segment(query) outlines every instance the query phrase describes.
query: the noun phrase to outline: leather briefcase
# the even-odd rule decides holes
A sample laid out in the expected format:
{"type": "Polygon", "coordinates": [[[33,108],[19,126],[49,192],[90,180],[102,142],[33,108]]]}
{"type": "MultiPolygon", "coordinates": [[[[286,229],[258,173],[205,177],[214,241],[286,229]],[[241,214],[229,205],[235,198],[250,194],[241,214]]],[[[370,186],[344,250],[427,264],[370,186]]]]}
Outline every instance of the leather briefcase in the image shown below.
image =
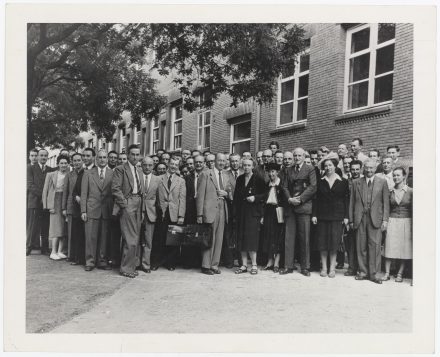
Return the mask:
{"type": "Polygon", "coordinates": [[[167,233],[166,244],[168,246],[178,246],[182,245],[193,246],[198,246],[204,249],[209,249],[212,245],[212,226],[209,224],[189,224],[184,226],[176,225],[169,225],[167,233]]]}

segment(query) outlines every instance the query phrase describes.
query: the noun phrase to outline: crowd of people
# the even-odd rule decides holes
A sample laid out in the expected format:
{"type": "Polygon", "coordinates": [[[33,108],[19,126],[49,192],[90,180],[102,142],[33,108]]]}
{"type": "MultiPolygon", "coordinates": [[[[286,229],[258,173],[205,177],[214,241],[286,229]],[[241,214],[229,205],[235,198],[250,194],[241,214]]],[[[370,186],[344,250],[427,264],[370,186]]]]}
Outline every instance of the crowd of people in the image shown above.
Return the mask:
{"type": "Polygon", "coordinates": [[[27,172],[27,230],[26,255],[37,249],[55,261],[66,260],[72,265],[84,265],[85,271],[118,269],[121,275],[131,278],[138,276],[139,272],[150,273],[162,266],[172,272],[178,267],[199,269],[206,275],[221,274],[220,265],[239,274],[248,273],[255,275],[261,269],[284,275],[297,271],[308,278],[311,271],[318,271],[321,277],[335,278],[336,269],[343,269],[347,259],[346,276],[354,276],[356,280],[370,280],[378,284],[391,279],[392,272],[396,274],[395,281],[402,282],[405,268],[412,259],[412,165],[399,157],[400,149],[396,144],[388,146],[386,154],[381,157],[379,150],[373,148],[364,154],[362,139],[354,138],[349,146],[341,143],[334,152],[323,146],[316,150],[297,149],[281,151],[278,142],[271,142],[267,150],[258,152],[254,158],[250,152],[228,154],[183,150],[178,153],[169,153],[159,149],[156,155],[142,157],[138,145],[129,146],[126,153],[86,148],[80,153],[62,149],[57,159],[57,168],[47,167],[48,152],[44,149],[30,150],[27,172]],[[169,225],[210,224],[213,242],[209,248],[188,245],[176,246],[166,245],[169,225]]]}

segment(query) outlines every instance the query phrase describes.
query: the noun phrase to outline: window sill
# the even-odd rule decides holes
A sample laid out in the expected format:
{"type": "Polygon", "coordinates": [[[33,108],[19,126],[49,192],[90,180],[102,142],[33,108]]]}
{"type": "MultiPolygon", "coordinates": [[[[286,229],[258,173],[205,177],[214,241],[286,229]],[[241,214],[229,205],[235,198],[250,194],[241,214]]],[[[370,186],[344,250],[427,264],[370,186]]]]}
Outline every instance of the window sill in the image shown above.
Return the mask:
{"type": "Polygon", "coordinates": [[[274,129],[269,132],[270,135],[274,135],[280,133],[293,130],[302,129],[306,127],[307,125],[307,120],[303,120],[303,121],[293,123],[293,124],[286,125],[284,126],[278,127],[274,129]]]}
{"type": "Polygon", "coordinates": [[[392,104],[387,104],[379,106],[368,108],[356,111],[345,113],[337,117],[336,116],[335,123],[337,123],[351,120],[354,118],[373,116],[380,114],[384,114],[390,112],[392,108],[392,104]]]}

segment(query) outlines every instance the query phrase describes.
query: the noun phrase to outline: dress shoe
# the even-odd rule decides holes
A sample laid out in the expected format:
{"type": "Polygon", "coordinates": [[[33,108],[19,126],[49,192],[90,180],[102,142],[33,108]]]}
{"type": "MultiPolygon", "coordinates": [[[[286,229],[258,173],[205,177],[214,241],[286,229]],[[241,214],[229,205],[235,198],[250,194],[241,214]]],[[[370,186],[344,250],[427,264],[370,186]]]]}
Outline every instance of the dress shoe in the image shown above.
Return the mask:
{"type": "Polygon", "coordinates": [[[154,266],[152,267],[151,268],[152,271],[157,271],[159,267],[158,266],[154,266]]]}
{"type": "Polygon", "coordinates": [[[355,280],[368,280],[368,277],[366,276],[360,275],[356,275],[355,278],[355,280]]]}
{"type": "Polygon", "coordinates": [[[356,275],[353,271],[349,269],[350,270],[347,270],[344,274],[344,276],[354,276],[356,275]]]}
{"type": "Polygon", "coordinates": [[[145,273],[151,273],[151,269],[149,268],[144,268],[142,267],[139,269],[145,273]]]}
{"type": "Polygon", "coordinates": [[[175,267],[168,267],[166,268],[170,271],[174,271],[175,269],[175,267]]]}
{"type": "Polygon", "coordinates": [[[68,257],[66,255],[61,252],[58,252],[57,254],[60,258],[61,259],[65,259],[68,257]]]}
{"type": "Polygon", "coordinates": [[[53,254],[50,254],[50,258],[51,260],[55,260],[57,261],[62,259],[55,253],[51,253],[53,254]]]}
{"type": "Polygon", "coordinates": [[[290,268],[286,268],[281,270],[280,269],[279,274],[282,275],[294,273],[293,272],[294,269],[290,268]]]}
{"type": "Polygon", "coordinates": [[[214,272],[210,269],[206,268],[202,268],[201,271],[203,274],[210,275],[214,275],[214,272]]]}
{"type": "Polygon", "coordinates": [[[310,273],[309,270],[305,269],[303,269],[302,271],[301,269],[301,274],[305,276],[310,277],[310,273]]]}
{"type": "Polygon", "coordinates": [[[343,269],[344,267],[344,265],[342,264],[337,264],[336,267],[336,269],[343,269]]]}
{"type": "Polygon", "coordinates": [[[93,270],[95,268],[92,266],[87,266],[83,269],[88,272],[89,272],[93,270]]]}
{"type": "Polygon", "coordinates": [[[73,266],[79,265],[79,263],[74,261],[73,261],[69,264],[73,266]]]}
{"type": "Polygon", "coordinates": [[[377,278],[372,278],[374,279],[370,279],[371,281],[377,284],[382,284],[382,280],[377,278]]]}
{"type": "Polygon", "coordinates": [[[212,272],[215,274],[221,274],[221,271],[218,269],[212,269],[212,272]]]}
{"type": "Polygon", "coordinates": [[[112,267],[109,265],[104,265],[102,266],[98,266],[98,269],[103,270],[112,270],[112,267]]]}

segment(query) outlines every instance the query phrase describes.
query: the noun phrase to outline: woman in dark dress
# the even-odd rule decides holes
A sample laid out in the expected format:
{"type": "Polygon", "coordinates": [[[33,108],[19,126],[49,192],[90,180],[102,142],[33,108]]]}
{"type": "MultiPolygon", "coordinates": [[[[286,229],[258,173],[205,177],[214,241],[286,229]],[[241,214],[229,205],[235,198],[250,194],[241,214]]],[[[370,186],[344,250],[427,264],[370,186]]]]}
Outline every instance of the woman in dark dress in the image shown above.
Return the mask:
{"type": "Polygon", "coordinates": [[[266,187],[266,193],[263,200],[264,204],[263,235],[263,252],[268,254],[268,261],[264,270],[272,270],[276,273],[279,272],[279,263],[284,241],[284,219],[280,219],[280,214],[283,218],[283,208],[285,201],[284,191],[282,189],[282,182],[278,176],[280,168],[280,164],[272,163],[267,164],[267,170],[269,175],[270,181],[266,187]],[[279,211],[277,216],[277,210],[279,211]]]}
{"type": "Polygon", "coordinates": [[[242,266],[234,273],[239,274],[247,272],[247,254],[249,253],[252,263],[251,274],[258,274],[257,263],[257,256],[260,221],[263,214],[262,202],[265,192],[265,182],[257,175],[253,174],[253,160],[244,159],[242,163],[244,173],[237,178],[233,201],[235,208],[237,223],[237,237],[238,247],[241,253],[242,261],[242,266]]]}
{"type": "Polygon", "coordinates": [[[348,226],[348,212],[349,196],[348,181],[338,175],[335,171],[338,163],[336,159],[324,159],[321,165],[321,169],[325,171],[324,176],[318,180],[316,199],[316,204],[313,205],[312,220],[312,224],[317,224],[318,248],[320,252],[322,265],[320,274],[323,278],[327,276],[327,260],[329,255],[330,261],[330,265],[328,277],[335,278],[335,272],[337,251],[341,242],[343,230],[343,225],[348,226]]]}

